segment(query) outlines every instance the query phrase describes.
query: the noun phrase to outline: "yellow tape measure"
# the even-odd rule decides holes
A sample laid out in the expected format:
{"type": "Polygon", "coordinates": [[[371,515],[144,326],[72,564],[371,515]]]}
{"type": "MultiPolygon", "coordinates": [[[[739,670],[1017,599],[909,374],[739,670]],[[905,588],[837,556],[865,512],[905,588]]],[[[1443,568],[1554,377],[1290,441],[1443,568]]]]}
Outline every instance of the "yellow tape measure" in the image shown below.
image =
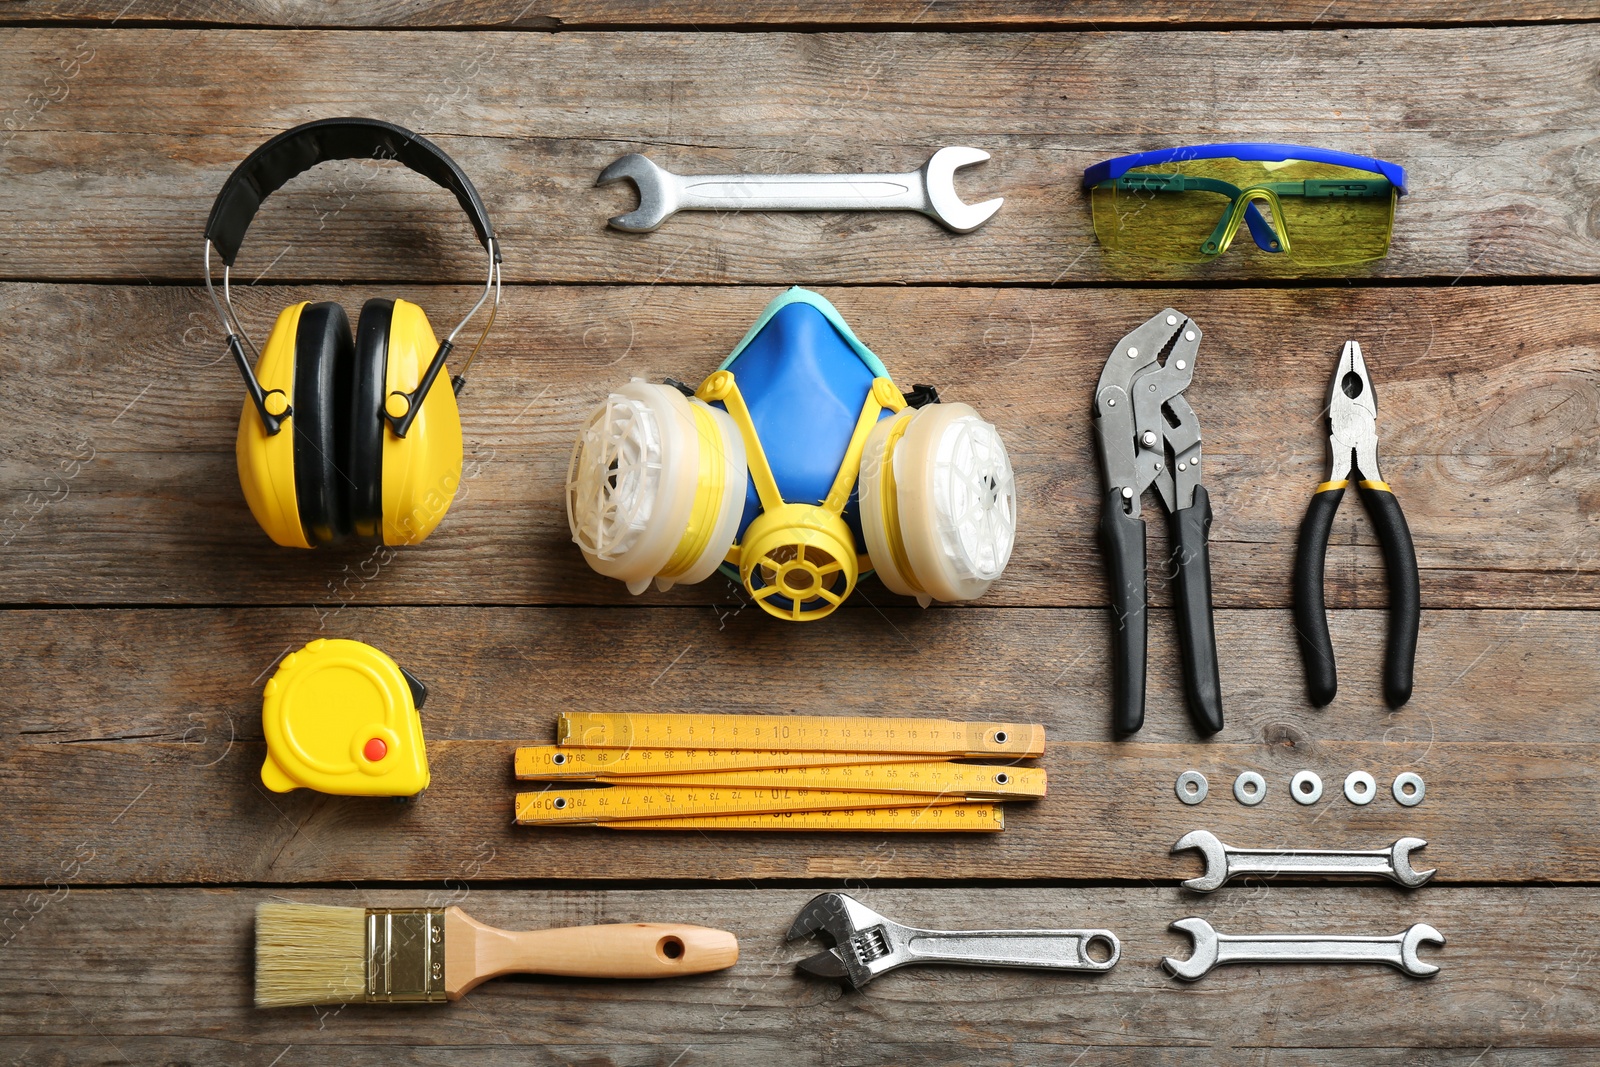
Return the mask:
{"type": "MultiPolygon", "coordinates": [[[[517,778],[545,780],[587,780],[645,775],[653,776],[720,771],[754,771],[796,767],[855,765],[869,758],[859,753],[665,749],[589,749],[546,745],[519,747],[515,755],[515,770],[517,778]]],[[[926,762],[925,754],[895,755],[871,755],[872,763],[926,762]]]]}
{"type": "Polygon", "coordinates": [[[1037,757],[1043,752],[1045,742],[1043,725],[919,719],[836,716],[787,716],[691,714],[561,713],[558,718],[557,741],[564,748],[735,749],[906,754],[965,757],[1037,757]]]}
{"type": "MultiPolygon", "coordinates": [[[[899,764],[808,767],[750,771],[732,770],[650,776],[622,776],[614,780],[629,785],[669,785],[701,788],[718,787],[745,789],[809,789],[930,795],[958,794],[969,797],[1031,799],[1046,795],[1046,774],[1041,768],[975,766],[944,762],[919,762],[899,764]]],[[[611,781],[602,775],[598,781],[611,781]]]]}
{"type": "Polygon", "coordinates": [[[916,807],[793,812],[747,815],[704,816],[674,819],[625,820],[601,824],[605,829],[771,831],[898,832],[998,832],[1004,829],[1003,808],[995,803],[963,803],[959,804],[916,807]]]}
{"type": "Polygon", "coordinates": [[[574,789],[557,787],[541,792],[519,793],[516,798],[516,823],[526,825],[564,825],[601,823],[632,819],[654,819],[863,808],[916,807],[967,802],[964,795],[931,796],[804,789],[756,789],[630,785],[610,785],[593,788],[574,789]]]}

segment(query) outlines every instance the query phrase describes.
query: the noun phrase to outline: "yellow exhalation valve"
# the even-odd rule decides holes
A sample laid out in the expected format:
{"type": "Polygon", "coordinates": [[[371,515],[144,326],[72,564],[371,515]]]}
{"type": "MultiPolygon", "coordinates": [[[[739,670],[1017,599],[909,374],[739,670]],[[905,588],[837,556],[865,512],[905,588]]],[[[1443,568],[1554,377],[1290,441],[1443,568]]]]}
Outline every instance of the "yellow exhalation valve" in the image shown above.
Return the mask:
{"type": "Polygon", "coordinates": [[[265,786],[279,793],[302,787],[337,795],[402,797],[415,795],[428,786],[430,778],[418,708],[425,702],[426,688],[383,652],[364,643],[347,640],[316,640],[286,657],[264,687],[263,728],[269,750],[260,775],[265,786]]]}

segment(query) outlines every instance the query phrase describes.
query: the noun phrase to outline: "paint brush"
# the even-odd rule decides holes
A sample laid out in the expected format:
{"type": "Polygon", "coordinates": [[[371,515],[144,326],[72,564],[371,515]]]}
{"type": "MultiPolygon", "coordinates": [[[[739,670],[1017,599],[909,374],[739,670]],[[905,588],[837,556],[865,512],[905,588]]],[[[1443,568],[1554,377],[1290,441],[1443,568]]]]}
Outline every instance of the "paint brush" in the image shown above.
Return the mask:
{"type": "Polygon", "coordinates": [[[738,958],[738,941],[730,932],[676,923],[629,923],[521,932],[503,931],[476,921],[457,907],[426,909],[341,907],[264,902],[256,907],[256,1007],[358,1003],[424,1003],[456,1000],[483,981],[507,973],[523,973],[602,978],[654,978],[703,973],[730,967],[738,958]]]}

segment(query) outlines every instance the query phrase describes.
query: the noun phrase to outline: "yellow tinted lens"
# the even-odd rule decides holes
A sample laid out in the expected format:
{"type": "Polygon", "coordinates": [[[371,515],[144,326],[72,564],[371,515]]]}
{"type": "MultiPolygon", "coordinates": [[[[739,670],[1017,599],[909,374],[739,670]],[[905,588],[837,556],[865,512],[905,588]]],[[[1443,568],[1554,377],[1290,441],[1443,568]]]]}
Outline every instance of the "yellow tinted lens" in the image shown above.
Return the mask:
{"type": "Polygon", "coordinates": [[[1276,171],[1265,182],[1276,194],[1290,242],[1289,255],[1294,262],[1309,265],[1347,264],[1384,258],[1388,251],[1397,192],[1381,174],[1338,165],[1290,160],[1293,165],[1276,171]]]}
{"type": "MultiPolygon", "coordinates": [[[[1307,265],[1345,264],[1381,258],[1387,253],[1397,192],[1381,174],[1338,165],[1293,159],[1273,162],[1221,158],[1174,161],[1129,169],[1121,178],[1101,183],[1090,192],[1096,237],[1107,247],[1164,260],[1182,262],[1203,262],[1226,250],[1232,238],[1256,239],[1245,218],[1230,219],[1228,213],[1245,193],[1264,192],[1279,204],[1288,241],[1288,259],[1307,265]]],[[[1254,199],[1261,234],[1270,252],[1277,247],[1276,225],[1266,202],[1254,199]]]]}
{"type": "Polygon", "coordinates": [[[1091,190],[1091,204],[1095,233],[1101,244],[1107,248],[1172,262],[1202,262],[1215,257],[1219,250],[1207,251],[1204,245],[1232,203],[1227,193],[1176,188],[1167,176],[1180,175],[1183,164],[1136,168],[1121,178],[1102,183],[1091,190]]]}

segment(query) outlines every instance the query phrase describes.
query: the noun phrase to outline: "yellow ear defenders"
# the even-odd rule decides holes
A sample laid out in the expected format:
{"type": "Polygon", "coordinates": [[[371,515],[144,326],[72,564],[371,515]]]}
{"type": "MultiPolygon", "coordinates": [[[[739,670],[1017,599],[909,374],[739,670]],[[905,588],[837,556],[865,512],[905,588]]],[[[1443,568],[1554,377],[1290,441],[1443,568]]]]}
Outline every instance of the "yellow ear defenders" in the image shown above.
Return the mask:
{"type": "Polygon", "coordinates": [[[456,397],[498,308],[501,256],[490,221],[474,186],[453,160],[430,142],[396,125],[372,119],[342,118],[314,121],[282,133],[255,150],[234,171],[217,196],[206,227],[205,281],[248,391],[236,441],[237,472],[251,513],[274,542],[287,547],[311,548],[353,537],[396,545],[422,542],[442,519],[459,485],[463,451],[456,397]],[[257,352],[231,305],[229,275],[247,229],[264,199],[291,179],[323,162],[357,158],[392,159],[454,193],[488,255],[488,276],[482,297],[441,343],[421,307],[406,301],[375,298],[365,302],[353,332],[344,308],[334,302],[298,303],[281,312],[252,369],[244,348],[257,352]],[[493,294],[494,300],[484,331],[450,388],[433,388],[460,331],[493,294]],[[210,259],[214,247],[224,264],[221,300],[212,284],[210,259]]]}
{"type": "MultiPolygon", "coordinates": [[[[745,365],[747,397],[733,368],[743,346],[694,390],[636,379],[611,393],[589,418],[574,446],[567,479],[567,511],[572,535],[593,570],[625,582],[632,593],[699,582],[726,563],[764,612],[793,622],[828,616],[851,594],[861,573],[874,569],[889,589],[921,602],[970,600],[982,595],[1009,562],[1016,522],[1014,477],[999,432],[968,405],[931,402],[912,408],[878,363],[846,354],[838,364],[856,371],[834,438],[827,435],[796,395],[779,388],[760,435],[753,414],[762,368],[745,365]],[[782,460],[802,451],[828,457],[843,455],[806,499],[784,497],[782,460]],[[853,495],[857,498],[861,551],[848,517],[853,495]]],[[[833,308],[816,295],[793,289],[777,301],[749,336],[789,313],[792,338],[804,335],[819,313],[853,343],[833,308]]]]}

